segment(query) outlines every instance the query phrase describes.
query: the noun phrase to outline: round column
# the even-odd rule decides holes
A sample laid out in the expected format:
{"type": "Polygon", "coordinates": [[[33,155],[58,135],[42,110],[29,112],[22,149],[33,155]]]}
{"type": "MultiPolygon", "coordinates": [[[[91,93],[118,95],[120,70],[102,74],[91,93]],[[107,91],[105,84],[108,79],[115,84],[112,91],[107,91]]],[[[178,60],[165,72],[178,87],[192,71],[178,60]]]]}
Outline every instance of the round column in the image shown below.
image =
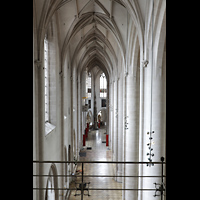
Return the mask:
{"type": "MultiPolygon", "coordinates": [[[[118,79],[118,142],[117,140],[118,144],[118,161],[122,161],[123,159],[122,155],[124,154],[122,154],[123,148],[123,77],[120,77],[120,79],[118,79]]],[[[117,167],[117,175],[122,176],[122,164],[118,164],[117,167]]],[[[122,177],[117,177],[117,181],[120,182],[122,182],[122,177]]]]}
{"type": "MultiPolygon", "coordinates": [[[[152,131],[153,131],[151,143],[152,141],[152,145],[151,147],[153,148],[152,153],[155,155],[152,157],[152,162],[161,162],[161,157],[164,157],[166,162],[166,106],[166,74],[165,51],[164,53],[162,67],[157,66],[156,71],[155,69],[153,74],[152,91],[152,131]]],[[[155,165],[150,167],[144,166],[143,169],[143,175],[146,176],[160,176],[161,174],[161,165],[160,165],[155,164],[155,165]]],[[[153,178],[149,179],[145,178],[143,181],[143,188],[155,188],[154,183],[158,183],[161,184],[161,178],[153,178]]],[[[146,149],[146,153],[144,150],[144,157],[144,161],[148,161],[148,156],[146,155],[145,154],[149,152],[148,149],[147,143],[151,142],[150,141],[149,138],[150,136],[145,133],[144,134],[144,149],[146,149]]],[[[154,200],[155,198],[153,195],[156,193],[151,191],[147,192],[143,192],[143,200],[154,200]]],[[[165,164],[164,166],[164,175],[165,173],[165,164]]],[[[166,198],[163,195],[163,200],[166,198]]],[[[165,184],[165,180],[164,178],[164,182],[165,184]]]]}
{"type": "Polygon", "coordinates": [[[114,110],[113,109],[114,115],[114,130],[113,128],[114,132],[113,134],[114,144],[114,153],[113,160],[116,161],[118,160],[118,123],[117,125],[118,121],[118,102],[117,104],[118,100],[118,93],[117,89],[118,91],[117,86],[118,88],[117,83],[119,81],[115,81],[114,84],[114,110]]]}
{"type": "Polygon", "coordinates": [[[113,133],[113,83],[111,80],[110,84],[109,97],[109,110],[110,108],[109,116],[110,114],[109,121],[109,133],[108,131],[109,137],[109,148],[113,150],[113,144],[112,146],[113,137],[112,139],[113,133]]]}
{"type": "MultiPolygon", "coordinates": [[[[125,135],[124,140],[124,150],[125,152],[124,161],[139,161],[139,78],[132,75],[128,75],[127,78],[127,108],[126,106],[127,114],[127,128],[124,135],[125,135]]],[[[139,166],[136,164],[127,164],[126,163],[124,173],[125,171],[125,176],[137,176],[138,174],[138,170],[139,166]]],[[[125,189],[136,189],[138,186],[138,178],[125,178],[124,181],[124,185],[125,189]]],[[[132,199],[137,200],[138,195],[138,191],[126,191],[125,190],[123,199],[132,199]]]]}

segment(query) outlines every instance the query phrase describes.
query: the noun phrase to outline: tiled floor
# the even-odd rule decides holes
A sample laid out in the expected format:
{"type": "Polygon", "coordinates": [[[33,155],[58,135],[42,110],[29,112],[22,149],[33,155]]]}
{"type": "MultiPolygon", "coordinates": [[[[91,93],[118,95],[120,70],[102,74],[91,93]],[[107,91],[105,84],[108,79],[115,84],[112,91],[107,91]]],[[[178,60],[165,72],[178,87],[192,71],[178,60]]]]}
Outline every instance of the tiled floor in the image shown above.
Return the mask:
{"type": "MultiPolygon", "coordinates": [[[[86,145],[82,151],[82,152],[86,152],[86,157],[80,157],[80,160],[86,161],[111,161],[112,159],[112,155],[111,150],[110,150],[106,147],[106,143],[102,143],[102,141],[106,141],[106,134],[103,134],[106,132],[105,129],[100,129],[95,131],[91,131],[88,133],[88,137],[86,141],[86,145]],[[87,151],[87,147],[92,147],[92,149],[87,151]]],[[[101,199],[108,200],[121,200],[122,198],[122,191],[112,190],[90,190],[89,193],[91,196],[84,195],[83,198],[85,200],[103,200],[101,199]]],[[[122,188],[122,184],[117,182],[112,178],[114,177],[85,177],[83,182],[90,182],[89,188],[122,188]]],[[[99,164],[95,163],[93,164],[84,164],[84,175],[113,175],[114,167],[112,164],[105,164],[103,163],[99,164]]],[[[81,196],[74,196],[76,190],[72,190],[71,193],[69,200],[76,200],[81,199],[81,196]]],[[[75,188],[75,184],[73,181],[70,185],[70,187],[75,188]]],[[[76,182],[81,182],[81,177],[77,177],[76,182]]],[[[78,165],[78,170],[81,170],[81,165],[78,165]]],[[[78,191],[77,194],[80,194],[80,191],[78,191]]],[[[85,194],[87,194],[87,191],[84,191],[85,194]]]]}

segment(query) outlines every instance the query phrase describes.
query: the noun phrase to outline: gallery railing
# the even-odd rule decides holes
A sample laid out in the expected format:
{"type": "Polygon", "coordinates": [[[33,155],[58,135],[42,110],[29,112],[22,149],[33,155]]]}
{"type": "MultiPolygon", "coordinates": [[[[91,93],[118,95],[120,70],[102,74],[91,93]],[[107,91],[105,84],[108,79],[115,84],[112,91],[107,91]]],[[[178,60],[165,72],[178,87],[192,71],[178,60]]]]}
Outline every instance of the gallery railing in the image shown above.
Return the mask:
{"type": "MultiPolygon", "coordinates": [[[[161,162],[125,162],[105,161],[76,161],[76,164],[81,164],[81,169],[82,174],[80,175],[71,174],[69,175],[50,175],[53,177],[77,177],[75,178],[81,177],[81,182],[78,187],[70,188],[53,188],[55,190],[63,190],[68,191],[75,190],[79,189],[81,192],[81,200],[83,200],[84,192],[84,190],[95,190],[119,190],[124,191],[122,190],[131,191],[153,191],[155,192],[153,196],[155,197],[160,195],[160,199],[163,200],[163,197],[166,196],[166,179],[164,182],[164,178],[166,178],[166,175],[164,175],[164,165],[166,165],[166,162],[164,162],[164,157],[161,157],[161,162]],[[149,164],[153,166],[157,165],[161,165],[161,174],[156,176],[135,176],[105,175],[84,175],[84,164],[87,164],[85,163],[94,164],[92,163],[103,164],[125,164],[125,165],[129,164],[133,164],[140,165],[140,164],[149,166],[149,164]],[[86,187],[86,183],[84,183],[84,178],[88,177],[111,177],[118,178],[116,177],[135,178],[160,178],[160,183],[151,183],[155,185],[155,188],[135,188],[131,189],[123,188],[90,188],[86,187]]],[[[53,164],[58,163],[67,164],[71,163],[75,164],[75,161],[33,161],[34,164],[40,164],[49,163],[53,164]]],[[[33,174],[33,177],[49,177],[49,175],[37,174],[33,174]]],[[[51,188],[33,188],[33,190],[50,190],[51,188]]]]}

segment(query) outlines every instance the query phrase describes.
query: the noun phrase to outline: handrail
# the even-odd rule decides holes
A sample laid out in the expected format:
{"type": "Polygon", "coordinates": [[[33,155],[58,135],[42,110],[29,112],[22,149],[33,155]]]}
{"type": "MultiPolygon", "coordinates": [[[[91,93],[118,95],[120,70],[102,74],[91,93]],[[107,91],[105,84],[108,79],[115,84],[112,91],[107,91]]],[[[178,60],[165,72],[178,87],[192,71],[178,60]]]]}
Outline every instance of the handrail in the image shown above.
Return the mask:
{"type": "MultiPolygon", "coordinates": [[[[149,188],[135,188],[131,189],[109,188],[90,188],[90,190],[119,190],[124,191],[122,190],[131,191],[155,191],[155,195],[153,196],[161,196],[161,200],[163,196],[163,191],[165,191],[165,185],[163,182],[163,178],[165,178],[167,176],[163,174],[163,167],[164,163],[166,166],[166,162],[164,162],[164,157],[161,157],[161,161],[163,162],[140,162],[138,161],[134,162],[110,161],[43,161],[35,160],[32,162],[36,164],[53,163],[62,163],[60,164],[74,163],[78,164],[79,162],[82,166],[82,175],[72,175],[74,174],[68,175],[51,175],[53,177],[82,177],[81,183],[83,183],[83,178],[86,177],[125,177],[132,178],[130,177],[137,178],[161,178],[161,184],[155,183],[155,189],[149,188]],[[156,164],[160,165],[161,163],[162,167],[162,174],[159,176],[133,176],[113,175],[84,175],[84,167],[83,167],[85,163],[91,163],[89,164],[95,163],[100,164],[98,163],[113,164],[148,164],[150,163],[156,165],[156,164]],[[161,187],[157,188],[156,189],[156,185],[158,185],[161,187]],[[160,195],[157,195],[158,190],[160,193],[160,195]]],[[[76,190],[76,188],[54,188],[54,190],[76,190]]],[[[34,177],[47,177],[50,175],[39,174],[33,174],[34,177]]],[[[51,188],[33,188],[33,190],[51,190],[51,188]]],[[[81,200],[83,200],[84,190],[82,187],[81,192],[81,200]]]]}
{"type": "MultiPolygon", "coordinates": [[[[150,162],[146,161],[148,162],[133,162],[127,161],[129,162],[115,161],[38,161],[34,160],[33,163],[76,163],[74,162],[79,163],[101,163],[112,164],[110,163],[115,164],[149,164],[150,162]]],[[[166,162],[151,162],[153,164],[166,164],[166,162]]]]}
{"type": "MultiPolygon", "coordinates": [[[[84,175],[84,177],[108,177],[106,178],[113,177],[128,177],[126,178],[136,177],[153,178],[153,177],[155,178],[162,177],[162,176],[129,176],[115,175],[84,175]]],[[[50,176],[55,177],[69,177],[73,176],[72,177],[76,175],[52,175],[50,176]]],[[[33,175],[34,176],[43,177],[47,177],[50,175],[33,175]]],[[[82,177],[82,175],[77,175],[75,176],[78,177],[82,177]]],[[[167,177],[165,175],[164,174],[163,177],[167,177]]]]}

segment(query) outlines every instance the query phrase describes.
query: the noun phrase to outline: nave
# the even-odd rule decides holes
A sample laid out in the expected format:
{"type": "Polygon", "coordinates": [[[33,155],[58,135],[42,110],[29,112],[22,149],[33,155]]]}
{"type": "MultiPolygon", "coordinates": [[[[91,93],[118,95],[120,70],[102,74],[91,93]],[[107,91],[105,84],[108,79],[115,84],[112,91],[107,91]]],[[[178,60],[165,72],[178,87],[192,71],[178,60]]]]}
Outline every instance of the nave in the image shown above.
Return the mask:
{"type": "MultiPolygon", "coordinates": [[[[86,141],[86,145],[80,152],[87,155],[80,157],[80,161],[112,161],[112,154],[111,150],[107,147],[106,148],[106,143],[102,143],[107,140],[106,139],[106,130],[105,128],[101,128],[98,130],[93,130],[89,131],[87,140],[86,141]],[[87,150],[88,146],[93,148],[91,150],[87,150]]],[[[88,191],[84,191],[84,194],[83,199],[86,200],[100,200],[104,199],[109,200],[121,200],[122,198],[122,191],[120,190],[89,190],[89,194],[92,196],[88,196],[88,191]]],[[[115,175],[114,170],[115,172],[115,165],[113,164],[108,164],[100,163],[102,164],[93,163],[95,164],[87,163],[85,164],[84,165],[84,175],[101,175],[99,176],[106,175],[115,175]]],[[[90,182],[89,188],[116,188],[121,189],[122,187],[122,183],[119,183],[114,180],[114,177],[86,177],[83,182],[90,182]]],[[[75,190],[72,190],[71,193],[69,200],[72,200],[81,199],[81,195],[77,196],[73,196],[75,195],[75,190]]],[[[77,183],[81,183],[81,177],[77,177],[70,185],[70,188],[75,188],[75,180],[77,183]]],[[[75,171],[81,171],[82,167],[80,162],[77,166],[77,170],[75,171]]],[[[81,193],[81,191],[77,191],[77,195],[81,193]]],[[[80,172],[78,175],[82,175],[80,172]]]]}
{"type": "MultiPolygon", "coordinates": [[[[90,168],[92,174],[113,173],[118,178],[105,178],[87,177],[91,182],[90,187],[113,187],[112,183],[120,184],[122,195],[117,197],[122,200],[155,200],[161,197],[154,197],[155,187],[154,183],[166,186],[166,180],[159,177],[162,171],[166,174],[166,162],[163,170],[160,162],[162,157],[166,158],[166,27],[166,0],[54,0],[33,0],[33,145],[33,200],[67,200],[69,192],[69,186],[74,179],[70,176],[76,169],[74,163],[85,159],[96,160],[111,160],[111,162],[136,162],[125,166],[115,165],[109,167],[102,165],[98,166],[85,164],[85,173],[88,174],[87,168],[90,168]],[[90,132],[85,145],[84,140],[88,124],[96,130],[98,121],[106,125],[106,135],[99,130],[90,132]],[[109,139],[109,146],[102,142],[107,135],[109,139]],[[92,146],[91,150],[85,149],[92,146]],[[85,152],[87,157],[82,157],[85,152]],[[110,181],[109,186],[105,185],[110,181]],[[142,162],[139,166],[137,162],[142,162]]],[[[117,191],[103,191],[93,190],[90,197],[84,195],[84,199],[97,199],[97,195],[101,195],[101,199],[107,199],[108,193],[116,194],[117,191]]],[[[71,198],[81,199],[80,196],[75,197],[72,190],[71,198]]],[[[166,200],[166,190],[164,195],[157,193],[166,200]]]]}

